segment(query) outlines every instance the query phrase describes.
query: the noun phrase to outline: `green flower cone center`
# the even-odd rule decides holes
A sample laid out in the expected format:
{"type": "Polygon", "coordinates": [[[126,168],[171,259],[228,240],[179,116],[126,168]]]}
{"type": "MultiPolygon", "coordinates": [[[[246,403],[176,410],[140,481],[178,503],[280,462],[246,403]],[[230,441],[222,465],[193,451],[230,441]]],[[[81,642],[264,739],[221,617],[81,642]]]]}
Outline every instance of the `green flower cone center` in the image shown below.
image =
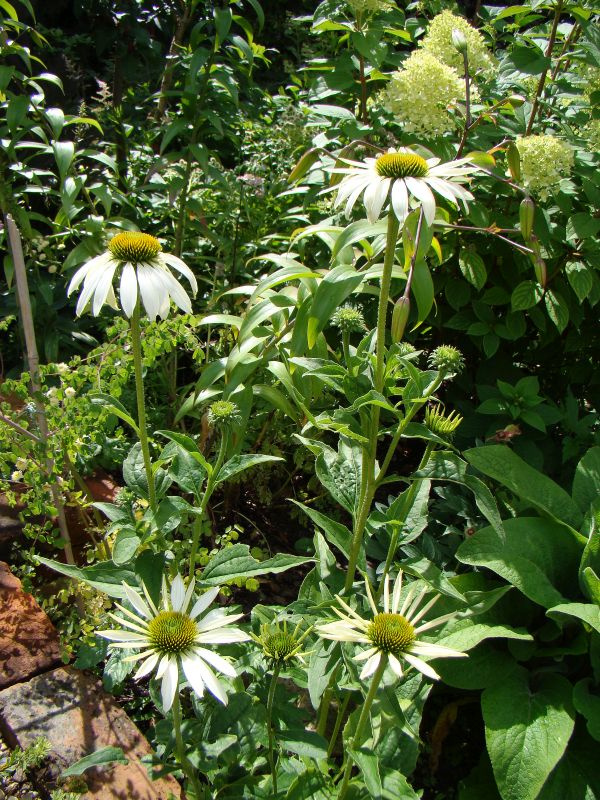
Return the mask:
{"type": "Polygon", "coordinates": [[[264,641],[264,653],[270,658],[281,661],[294,652],[297,646],[297,642],[291,634],[280,631],[266,637],[264,641]]]}
{"type": "Polygon", "coordinates": [[[426,160],[422,157],[413,153],[389,153],[379,156],[376,161],[375,166],[378,175],[388,178],[397,179],[408,177],[423,178],[428,174],[429,170],[426,160]]]}
{"type": "Polygon", "coordinates": [[[188,615],[178,612],[171,611],[161,613],[149,622],[148,626],[149,634],[149,639],[153,646],[158,652],[166,654],[178,654],[187,650],[195,641],[197,633],[197,627],[195,623],[188,615]]]}
{"type": "Polygon", "coordinates": [[[137,232],[124,232],[118,234],[112,238],[108,245],[108,249],[114,257],[120,261],[136,264],[152,261],[162,249],[158,240],[154,237],[148,234],[137,232]]]}
{"type": "Polygon", "coordinates": [[[380,613],[375,616],[367,631],[367,636],[375,647],[383,652],[398,655],[406,651],[415,640],[416,636],[414,628],[405,617],[398,614],[388,613],[380,613]]]}

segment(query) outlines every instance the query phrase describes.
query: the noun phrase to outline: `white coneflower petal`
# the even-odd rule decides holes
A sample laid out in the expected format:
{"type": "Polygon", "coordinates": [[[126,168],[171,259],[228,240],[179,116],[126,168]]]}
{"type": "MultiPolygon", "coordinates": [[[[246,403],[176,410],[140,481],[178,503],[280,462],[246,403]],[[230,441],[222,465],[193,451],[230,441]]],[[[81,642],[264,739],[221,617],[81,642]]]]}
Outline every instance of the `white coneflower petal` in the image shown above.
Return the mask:
{"type": "Polygon", "coordinates": [[[222,685],[210,668],[201,659],[194,662],[187,662],[187,669],[192,671],[200,676],[207,689],[219,700],[226,706],[228,703],[228,697],[222,685]]]}
{"type": "Polygon", "coordinates": [[[401,571],[397,576],[391,596],[388,575],[384,577],[383,592],[383,611],[379,611],[375,603],[368,580],[365,581],[366,593],[372,618],[363,619],[337,594],[336,601],[346,613],[333,606],[333,610],[340,619],[318,625],[316,629],[321,636],[329,640],[367,645],[366,649],[353,656],[355,662],[365,662],[360,674],[361,680],[372,676],[385,658],[397,678],[403,676],[403,660],[430,678],[439,679],[437,672],[421,658],[461,657],[465,654],[444,646],[418,640],[421,630],[441,624],[457,614],[455,612],[415,628],[416,622],[420,620],[441,596],[436,595],[422,607],[422,600],[429,589],[419,581],[414,581],[409,588],[399,613],[403,577],[401,571]]]}
{"type": "Polygon", "coordinates": [[[126,263],[123,267],[121,277],[119,295],[123,311],[129,319],[133,314],[138,300],[138,284],[135,269],[132,264],[126,263]]]}
{"type": "Polygon", "coordinates": [[[173,254],[161,253],[160,258],[161,261],[177,270],[188,279],[195,295],[198,290],[198,286],[196,278],[190,268],[179,258],[173,254]]]}
{"type": "MultiPolygon", "coordinates": [[[[184,581],[178,573],[171,583],[171,606],[174,611],[179,612],[186,609],[183,608],[186,593],[184,581]]],[[[191,583],[193,589],[193,579],[191,583]]]]}
{"type": "Polygon", "coordinates": [[[147,640],[147,634],[139,632],[120,630],[122,631],[110,631],[99,631],[98,634],[108,639],[123,642],[142,642],[147,640]]]}
{"type": "MultiPolygon", "coordinates": [[[[138,613],[142,615],[147,620],[152,618],[152,614],[150,609],[144,599],[140,596],[138,592],[134,591],[128,584],[124,583],[123,588],[124,593],[128,600],[138,613]]],[[[132,613],[125,610],[128,613],[132,613]]]]}
{"type": "Polygon", "coordinates": [[[105,303],[111,287],[113,278],[117,265],[114,261],[106,267],[97,283],[93,294],[92,305],[92,313],[95,317],[99,314],[102,307],[105,303]]]}
{"type": "Polygon", "coordinates": [[[172,706],[173,702],[178,686],[178,668],[176,660],[170,660],[162,678],[161,689],[161,694],[164,712],[168,712],[172,706]]]}
{"type": "Polygon", "coordinates": [[[401,180],[394,182],[392,189],[391,198],[392,209],[400,223],[403,224],[409,212],[409,197],[405,182],[401,180]]]}
{"type": "Polygon", "coordinates": [[[197,637],[197,642],[203,644],[229,644],[231,643],[247,641],[249,637],[241,631],[237,631],[234,629],[227,631],[211,631],[207,633],[200,633],[197,637]]]}
{"type": "Polygon", "coordinates": [[[219,592],[219,587],[213,587],[200,596],[190,611],[190,617],[194,619],[204,612],[208,607],[216,598],[219,592]]]}
{"type": "Polygon", "coordinates": [[[134,679],[137,680],[147,675],[154,670],[158,662],[159,658],[159,654],[153,653],[145,659],[138,669],[134,676],[134,679]]]}
{"type": "Polygon", "coordinates": [[[233,666],[225,658],[214,652],[205,648],[200,647],[196,647],[194,652],[202,657],[207,662],[224,674],[232,678],[236,678],[237,674],[233,666]]]}
{"type": "Polygon", "coordinates": [[[427,224],[431,225],[434,221],[436,210],[436,205],[434,197],[430,189],[425,182],[411,177],[406,177],[404,180],[408,191],[420,200],[421,204],[427,224]]]}

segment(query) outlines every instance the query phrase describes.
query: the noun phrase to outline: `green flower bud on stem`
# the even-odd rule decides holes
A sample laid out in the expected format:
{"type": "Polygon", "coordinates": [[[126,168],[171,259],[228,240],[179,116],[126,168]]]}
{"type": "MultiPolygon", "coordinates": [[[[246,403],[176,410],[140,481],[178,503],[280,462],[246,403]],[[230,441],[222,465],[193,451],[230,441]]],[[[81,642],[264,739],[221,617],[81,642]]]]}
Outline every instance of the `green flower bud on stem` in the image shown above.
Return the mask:
{"type": "Polygon", "coordinates": [[[456,348],[450,345],[441,345],[432,352],[429,357],[429,365],[433,368],[438,370],[442,373],[444,377],[449,377],[462,371],[464,367],[464,359],[460,351],[456,348]]]}
{"type": "Polygon", "coordinates": [[[410,300],[408,296],[403,296],[396,301],[393,310],[391,328],[391,335],[393,343],[397,343],[402,339],[408,321],[410,310],[410,300]]]}
{"type": "Polygon", "coordinates": [[[530,241],[532,236],[535,212],[535,205],[533,201],[530,197],[526,197],[521,202],[519,211],[521,231],[524,241],[530,241]]]}
{"type": "Polygon", "coordinates": [[[519,150],[514,142],[510,142],[506,150],[507,162],[511,177],[515,181],[521,181],[521,162],[519,150]]]}
{"type": "Polygon", "coordinates": [[[227,400],[220,400],[212,403],[208,410],[208,423],[210,427],[220,430],[236,426],[241,421],[241,417],[238,406],[234,402],[227,400]]]}
{"type": "Polygon", "coordinates": [[[466,36],[461,30],[455,28],[452,30],[451,37],[452,43],[456,50],[463,55],[467,53],[468,46],[466,36]]]}
{"type": "Polygon", "coordinates": [[[547,266],[541,254],[541,249],[537,237],[532,233],[528,243],[532,250],[530,257],[534,266],[535,275],[538,282],[542,288],[546,288],[547,278],[547,266]]]}

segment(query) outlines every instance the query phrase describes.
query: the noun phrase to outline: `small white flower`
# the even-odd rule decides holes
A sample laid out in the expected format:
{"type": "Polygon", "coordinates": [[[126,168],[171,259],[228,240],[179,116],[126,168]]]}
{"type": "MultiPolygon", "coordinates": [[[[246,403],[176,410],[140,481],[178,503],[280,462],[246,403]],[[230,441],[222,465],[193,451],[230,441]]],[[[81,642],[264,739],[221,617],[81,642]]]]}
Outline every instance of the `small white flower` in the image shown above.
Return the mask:
{"type": "Polygon", "coordinates": [[[140,299],[149,318],[154,321],[158,315],[163,319],[168,316],[171,298],[181,310],[187,313],[192,311],[190,298],[181,284],[174,276],[170,268],[175,269],[187,278],[195,295],[198,287],[195,276],[186,264],[179,258],[171,254],[163,253],[159,241],[154,237],[140,232],[122,232],[111,238],[106,252],[93,258],[77,270],[70,282],[68,289],[69,295],[83,283],[83,288],[77,303],[76,312],[79,317],[91,302],[91,313],[96,317],[105,303],[114,308],[118,308],[113,286],[113,279],[116,273],[120,274],[119,293],[120,305],[126,317],[131,318],[140,299]]]}
{"type": "Polygon", "coordinates": [[[66,398],[71,399],[76,396],[76,390],[72,387],[66,387],[64,391],[65,396],[66,398]]]}
{"type": "Polygon", "coordinates": [[[410,211],[411,197],[422,207],[427,225],[433,224],[436,211],[435,192],[456,206],[461,201],[466,211],[468,202],[474,198],[459,182],[475,171],[476,167],[465,158],[441,164],[439,157],[426,159],[409,149],[403,148],[398,150],[391,149],[377,157],[368,157],[363,162],[341,159],[344,163],[350,164],[349,168],[335,168],[332,172],[346,175],[337,188],[336,207],[345,201],[345,213],[347,217],[360,196],[364,193],[364,203],[369,222],[374,223],[377,219],[389,198],[394,213],[402,226],[410,211]]]}
{"type": "Polygon", "coordinates": [[[186,589],[181,576],[177,574],[168,593],[165,580],[163,584],[161,609],[157,609],[143,583],[143,595],[124,583],[123,590],[136,613],[116,604],[124,616],[109,615],[128,630],[99,630],[98,635],[110,640],[112,648],[136,649],[141,651],[125,660],[142,662],[134,677],[139,679],[155,671],[157,679],[162,679],[161,690],[163,706],[166,713],[171,707],[179,684],[179,665],[183,671],[192,688],[201,697],[207,688],[222,704],[228,704],[225,690],[212,668],[230,677],[236,677],[236,671],[229,661],[205,646],[245,641],[251,638],[238,628],[229,626],[244,614],[227,615],[226,610],[218,607],[205,613],[218,594],[219,587],[211,588],[197,599],[193,598],[195,580],[191,580],[186,589]]]}
{"type": "Polygon", "coordinates": [[[396,676],[403,677],[402,659],[431,679],[439,679],[437,672],[421,658],[462,657],[467,655],[449,648],[420,640],[420,634],[439,626],[455,616],[456,612],[449,613],[436,619],[418,624],[441,596],[436,595],[420,608],[423,598],[428,591],[427,587],[418,590],[418,581],[412,583],[401,606],[402,572],[397,577],[390,599],[389,576],[385,576],[383,612],[378,610],[367,581],[366,587],[369,604],[373,612],[373,619],[364,619],[340,597],[335,595],[345,614],[334,606],[333,610],[340,619],[316,627],[317,633],[326,639],[369,645],[369,647],[354,657],[354,661],[366,661],[359,677],[366,679],[376,671],[382,658],[387,658],[396,676]]]}
{"type": "Polygon", "coordinates": [[[15,462],[15,466],[17,470],[22,471],[27,469],[28,464],[27,460],[21,457],[18,457],[15,462]]]}
{"type": "Polygon", "coordinates": [[[23,476],[23,472],[20,470],[16,470],[12,472],[11,477],[11,481],[16,482],[18,482],[22,480],[23,476]]]}

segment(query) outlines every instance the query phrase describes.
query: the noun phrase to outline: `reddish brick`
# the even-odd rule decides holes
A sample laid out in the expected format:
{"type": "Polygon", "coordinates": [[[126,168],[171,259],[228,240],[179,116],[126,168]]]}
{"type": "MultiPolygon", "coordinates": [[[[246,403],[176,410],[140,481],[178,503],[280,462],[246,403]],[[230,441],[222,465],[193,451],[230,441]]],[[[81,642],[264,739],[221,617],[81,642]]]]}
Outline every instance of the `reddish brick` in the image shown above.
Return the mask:
{"type": "Polygon", "coordinates": [[[179,784],[170,776],[153,782],[139,759],[151,753],[151,747],[138,729],[110,695],[105,692],[97,680],[71,667],[57,669],[0,692],[0,727],[9,744],[25,747],[41,736],[47,737],[52,745],[50,773],[51,780],[68,766],[84,756],[107,746],[121,747],[130,763],[98,767],[85,771],[84,776],[89,790],[85,795],[86,800],[166,800],[183,797],[179,784]]]}
{"type": "Polygon", "coordinates": [[[0,561],[0,689],[25,681],[35,675],[53,668],[61,663],[58,634],[47,616],[40,608],[33,597],[23,591],[19,580],[11,574],[7,565],[0,561]]]}

